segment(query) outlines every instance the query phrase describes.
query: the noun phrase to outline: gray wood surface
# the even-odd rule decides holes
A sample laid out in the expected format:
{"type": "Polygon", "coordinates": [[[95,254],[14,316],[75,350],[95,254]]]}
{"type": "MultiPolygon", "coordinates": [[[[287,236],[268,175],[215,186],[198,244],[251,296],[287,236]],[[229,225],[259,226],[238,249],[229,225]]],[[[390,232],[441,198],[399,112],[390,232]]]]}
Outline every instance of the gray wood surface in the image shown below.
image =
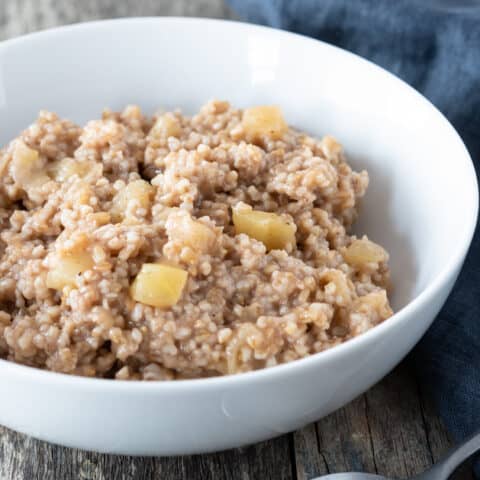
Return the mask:
{"type": "MultiPolygon", "coordinates": [[[[210,455],[170,458],[147,458],[112,456],[54,446],[0,427],[0,480],[46,480],[75,479],[90,480],[171,479],[306,480],[322,474],[351,470],[362,470],[401,478],[420,472],[441,456],[451,445],[443,426],[428,400],[405,367],[400,367],[379,384],[344,408],[314,424],[274,440],[248,447],[210,455]]],[[[228,18],[235,18],[221,0],[0,0],[0,40],[53,26],[104,18],[151,15],[189,15],[228,18]]],[[[468,480],[471,476],[468,466],[456,475],[457,479],[468,480]]]]}

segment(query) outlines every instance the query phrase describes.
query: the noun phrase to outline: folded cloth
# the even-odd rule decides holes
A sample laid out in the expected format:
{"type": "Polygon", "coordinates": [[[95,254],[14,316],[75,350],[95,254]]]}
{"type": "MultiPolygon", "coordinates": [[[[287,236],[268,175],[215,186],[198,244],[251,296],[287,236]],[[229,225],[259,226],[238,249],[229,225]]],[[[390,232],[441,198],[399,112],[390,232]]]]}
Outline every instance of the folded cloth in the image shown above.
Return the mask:
{"type": "MultiPolygon", "coordinates": [[[[445,114],[463,138],[475,164],[477,175],[480,170],[480,0],[228,0],[233,9],[247,20],[308,35],[354,52],[391,71],[421,92],[445,114]]],[[[429,391],[440,414],[455,440],[459,441],[480,427],[480,235],[478,227],[473,243],[459,279],[445,306],[428,332],[410,356],[420,381],[429,391]]]]}

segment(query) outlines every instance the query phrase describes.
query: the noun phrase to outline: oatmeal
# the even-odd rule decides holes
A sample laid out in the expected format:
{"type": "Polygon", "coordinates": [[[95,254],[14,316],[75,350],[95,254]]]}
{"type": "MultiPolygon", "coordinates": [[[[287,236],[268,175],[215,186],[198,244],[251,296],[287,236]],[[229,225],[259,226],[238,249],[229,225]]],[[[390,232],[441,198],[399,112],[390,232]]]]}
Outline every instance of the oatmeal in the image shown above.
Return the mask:
{"type": "Polygon", "coordinates": [[[351,236],[349,231],[369,182],[367,172],[354,172],[347,163],[341,145],[329,135],[320,140],[289,127],[277,107],[255,107],[239,111],[223,101],[212,101],[190,118],[177,111],[145,117],[138,107],[130,106],[120,113],[105,111],[101,120],[90,121],[82,128],[49,112],[41,112],[37,121],[0,151],[0,354],[5,359],[40,368],[77,375],[122,379],[166,380],[234,374],[290,362],[338,345],[373,327],[392,315],[386,291],[389,276],[387,251],[367,238],[351,236]]]}

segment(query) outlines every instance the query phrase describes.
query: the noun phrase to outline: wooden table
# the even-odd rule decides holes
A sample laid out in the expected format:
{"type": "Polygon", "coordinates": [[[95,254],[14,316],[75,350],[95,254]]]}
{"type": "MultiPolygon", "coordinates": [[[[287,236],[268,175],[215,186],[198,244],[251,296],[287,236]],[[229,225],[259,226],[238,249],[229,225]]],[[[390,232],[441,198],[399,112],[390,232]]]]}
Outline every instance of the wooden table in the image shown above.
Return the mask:
{"type": "MultiPolygon", "coordinates": [[[[419,472],[438,459],[450,446],[446,432],[422,391],[403,365],[369,391],[344,408],[306,428],[271,441],[244,448],[208,455],[173,458],[149,458],[112,456],[59,447],[39,441],[0,427],[0,480],[91,479],[106,480],[137,479],[214,479],[265,480],[310,479],[325,473],[349,470],[363,470],[396,477],[405,477],[419,472]]],[[[232,18],[232,14],[221,0],[0,0],[0,39],[7,38],[58,25],[104,18],[150,15],[184,15],[232,18]]],[[[468,469],[463,469],[456,478],[471,479],[468,469]]]]}

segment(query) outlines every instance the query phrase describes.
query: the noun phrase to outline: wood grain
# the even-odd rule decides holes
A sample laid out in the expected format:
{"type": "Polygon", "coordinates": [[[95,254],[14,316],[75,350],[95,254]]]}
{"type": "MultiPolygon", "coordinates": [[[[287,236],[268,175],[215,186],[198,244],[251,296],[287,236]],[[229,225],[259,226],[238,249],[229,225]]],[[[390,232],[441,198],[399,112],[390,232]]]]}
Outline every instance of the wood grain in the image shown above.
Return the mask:
{"type": "Polygon", "coordinates": [[[199,478],[207,480],[227,479],[244,480],[262,479],[269,480],[290,480],[294,478],[291,456],[289,435],[248,447],[209,455],[161,458],[147,457],[131,457],[100,454],[56,446],[1,428],[0,433],[0,479],[39,480],[78,479],[87,480],[174,479],[194,479],[199,478]]]}
{"type": "MultiPolygon", "coordinates": [[[[0,480],[61,480],[66,479],[97,480],[163,479],[290,480],[308,480],[323,474],[349,470],[360,470],[401,477],[417,473],[438,459],[451,446],[447,434],[429,402],[405,367],[401,367],[367,393],[333,414],[292,434],[252,446],[209,455],[169,458],[126,457],[100,454],[55,446],[0,427],[0,480]]],[[[82,21],[129,16],[171,15],[185,15],[224,18],[234,18],[233,13],[219,0],[0,0],[0,40],[45,28],[82,21]]],[[[468,468],[459,472],[457,478],[463,480],[471,479],[468,468]]]]}
{"type": "Polygon", "coordinates": [[[233,13],[227,8],[222,0],[83,0],[0,0],[0,40],[26,33],[56,26],[79,22],[110,18],[116,18],[128,16],[154,16],[159,15],[172,16],[198,16],[216,18],[234,18],[233,13]]]}
{"type": "MultiPolygon", "coordinates": [[[[345,471],[362,471],[384,475],[393,478],[404,478],[420,473],[444,455],[451,446],[446,431],[428,399],[419,388],[406,366],[400,366],[377,385],[342,409],[321,420],[315,425],[310,425],[293,433],[297,480],[304,480],[328,473],[335,473],[345,471]]],[[[454,478],[460,480],[473,480],[470,465],[465,465],[454,478]]]]}

